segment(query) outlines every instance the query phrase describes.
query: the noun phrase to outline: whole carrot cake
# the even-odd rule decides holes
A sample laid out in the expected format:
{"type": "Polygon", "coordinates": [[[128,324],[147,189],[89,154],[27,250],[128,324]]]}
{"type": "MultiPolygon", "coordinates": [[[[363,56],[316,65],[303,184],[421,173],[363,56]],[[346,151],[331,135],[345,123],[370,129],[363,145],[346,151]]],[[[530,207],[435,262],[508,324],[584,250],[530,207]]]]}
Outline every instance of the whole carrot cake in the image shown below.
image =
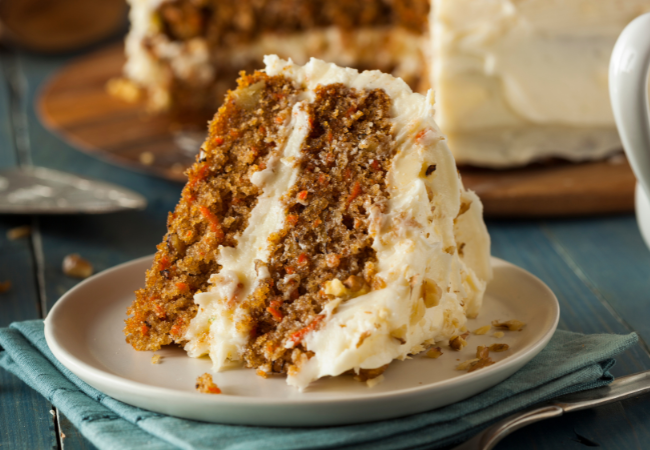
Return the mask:
{"type": "Polygon", "coordinates": [[[182,344],[191,357],[209,354],[216,372],[229,362],[242,362],[262,375],[287,374],[287,383],[302,388],[322,376],[337,376],[354,370],[362,379],[379,376],[393,359],[403,359],[463,332],[467,317],[478,315],[487,283],[491,276],[489,237],[482,218],[482,204],[475,194],[464,189],[445,139],[433,119],[434,94],[414,94],[404,81],[378,71],[362,72],[313,59],[303,67],[270,55],[265,58],[266,69],[241,77],[209,125],[209,134],[189,174],[180,202],[168,219],[168,231],[147,274],[146,284],[128,310],[125,335],[136,350],[153,350],[170,343],[182,344]]]}

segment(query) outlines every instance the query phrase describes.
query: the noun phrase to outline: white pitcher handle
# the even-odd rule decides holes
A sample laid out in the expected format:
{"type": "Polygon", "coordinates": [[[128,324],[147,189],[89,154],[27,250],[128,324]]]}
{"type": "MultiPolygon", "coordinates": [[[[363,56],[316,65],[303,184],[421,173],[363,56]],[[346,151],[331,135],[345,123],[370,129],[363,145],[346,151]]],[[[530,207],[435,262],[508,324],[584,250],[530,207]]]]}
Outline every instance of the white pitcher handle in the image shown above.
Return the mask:
{"type": "Polygon", "coordinates": [[[650,197],[650,111],[648,87],[648,77],[650,70],[650,13],[641,16],[632,21],[624,30],[617,41],[611,57],[609,69],[609,90],[614,116],[624,149],[639,183],[643,186],[646,194],[650,197]]]}

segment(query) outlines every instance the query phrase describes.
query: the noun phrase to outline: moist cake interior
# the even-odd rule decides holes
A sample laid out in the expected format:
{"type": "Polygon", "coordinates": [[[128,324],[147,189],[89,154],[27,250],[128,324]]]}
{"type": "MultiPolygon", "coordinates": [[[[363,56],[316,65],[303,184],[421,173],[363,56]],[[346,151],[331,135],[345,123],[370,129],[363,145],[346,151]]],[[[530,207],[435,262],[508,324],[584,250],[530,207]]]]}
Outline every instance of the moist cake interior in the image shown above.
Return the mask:
{"type": "MultiPolygon", "coordinates": [[[[382,89],[358,90],[337,83],[317,88],[315,100],[307,106],[311,129],[301,149],[300,177],[283,198],[286,214],[286,226],[269,237],[271,254],[268,264],[258,261],[258,271],[263,264],[271,275],[245,300],[252,317],[250,344],[244,356],[248,367],[262,367],[264,373],[285,373],[296,355],[306,350],[299,343],[306,327],[319,320],[323,307],[329,300],[322,287],[333,279],[344,280],[344,286],[357,295],[378,287],[374,277],[376,257],[368,231],[368,205],[386,205],[385,176],[390,167],[392,137],[389,113],[391,100],[382,89]],[[288,338],[297,344],[292,350],[281,344],[288,338]]],[[[255,206],[260,190],[250,182],[251,174],[265,168],[266,161],[284,142],[280,129],[286,122],[299,93],[290,81],[281,76],[270,77],[260,71],[240,78],[238,91],[231,92],[210,126],[210,134],[198,160],[188,172],[188,181],[176,210],[168,217],[168,231],[156,254],[153,266],[147,273],[146,287],[138,291],[136,300],[130,308],[125,332],[129,343],[139,350],[155,350],[173,342],[182,344],[187,326],[198,310],[192,295],[208,289],[208,278],[222,269],[216,262],[218,246],[236,247],[239,234],[247,227],[251,209],[255,206]]]]}

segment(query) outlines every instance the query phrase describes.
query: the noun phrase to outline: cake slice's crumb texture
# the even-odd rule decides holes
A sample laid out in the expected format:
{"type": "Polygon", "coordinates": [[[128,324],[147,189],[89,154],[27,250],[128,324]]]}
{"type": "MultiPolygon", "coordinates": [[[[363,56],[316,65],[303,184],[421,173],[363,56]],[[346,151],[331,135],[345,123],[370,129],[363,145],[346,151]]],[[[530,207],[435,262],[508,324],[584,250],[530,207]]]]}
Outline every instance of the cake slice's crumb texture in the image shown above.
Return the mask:
{"type": "Polygon", "coordinates": [[[339,84],[317,87],[315,101],[308,105],[311,129],[301,150],[300,175],[295,184],[283,197],[286,208],[286,223],[282,230],[270,236],[271,250],[268,267],[271,277],[248,299],[255,333],[244,357],[248,366],[262,368],[265,372],[284,373],[301,360],[302,338],[309,330],[317,329],[324,316],[320,314],[325,304],[338,297],[344,300],[377,288],[375,250],[371,247],[373,240],[368,231],[370,207],[376,207],[383,211],[387,203],[386,174],[390,167],[393,145],[389,112],[392,101],[383,89],[357,90],[339,84]],[[293,350],[284,347],[288,339],[295,345],[293,350]]]}
{"type": "Polygon", "coordinates": [[[257,71],[254,75],[244,75],[238,80],[239,88],[229,94],[210,125],[208,137],[195,164],[188,171],[188,182],[183,190],[181,199],[175,210],[168,218],[168,231],[158,248],[152,268],[147,272],[145,288],[136,292],[136,299],[129,308],[125,329],[126,339],[136,350],[158,350],[160,346],[174,342],[181,343],[186,328],[197,311],[192,297],[196,292],[206,290],[210,275],[219,272],[220,268],[216,261],[219,245],[236,247],[238,235],[246,228],[250,212],[256,203],[260,190],[250,182],[250,175],[262,169],[270,153],[283,145],[283,127],[289,120],[296,92],[292,82],[281,76],[271,77],[257,71]]]}

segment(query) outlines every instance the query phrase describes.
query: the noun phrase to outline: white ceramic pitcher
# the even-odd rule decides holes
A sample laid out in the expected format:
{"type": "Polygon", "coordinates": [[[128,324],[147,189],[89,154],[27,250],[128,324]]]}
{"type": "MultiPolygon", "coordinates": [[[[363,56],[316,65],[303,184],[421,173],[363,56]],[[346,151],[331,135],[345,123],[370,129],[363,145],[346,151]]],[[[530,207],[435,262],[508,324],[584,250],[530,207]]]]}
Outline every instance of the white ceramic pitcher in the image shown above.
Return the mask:
{"type": "Polygon", "coordinates": [[[650,248],[650,110],[648,86],[648,76],[650,72],[650,12],[637,18],[628,25],[618,39],[611,57],[609,71],[609,92],[616,124],[626,153],[638,181],[636,189],[636,208],[637,218],[641,232],[646,242],[650,248]]]}

